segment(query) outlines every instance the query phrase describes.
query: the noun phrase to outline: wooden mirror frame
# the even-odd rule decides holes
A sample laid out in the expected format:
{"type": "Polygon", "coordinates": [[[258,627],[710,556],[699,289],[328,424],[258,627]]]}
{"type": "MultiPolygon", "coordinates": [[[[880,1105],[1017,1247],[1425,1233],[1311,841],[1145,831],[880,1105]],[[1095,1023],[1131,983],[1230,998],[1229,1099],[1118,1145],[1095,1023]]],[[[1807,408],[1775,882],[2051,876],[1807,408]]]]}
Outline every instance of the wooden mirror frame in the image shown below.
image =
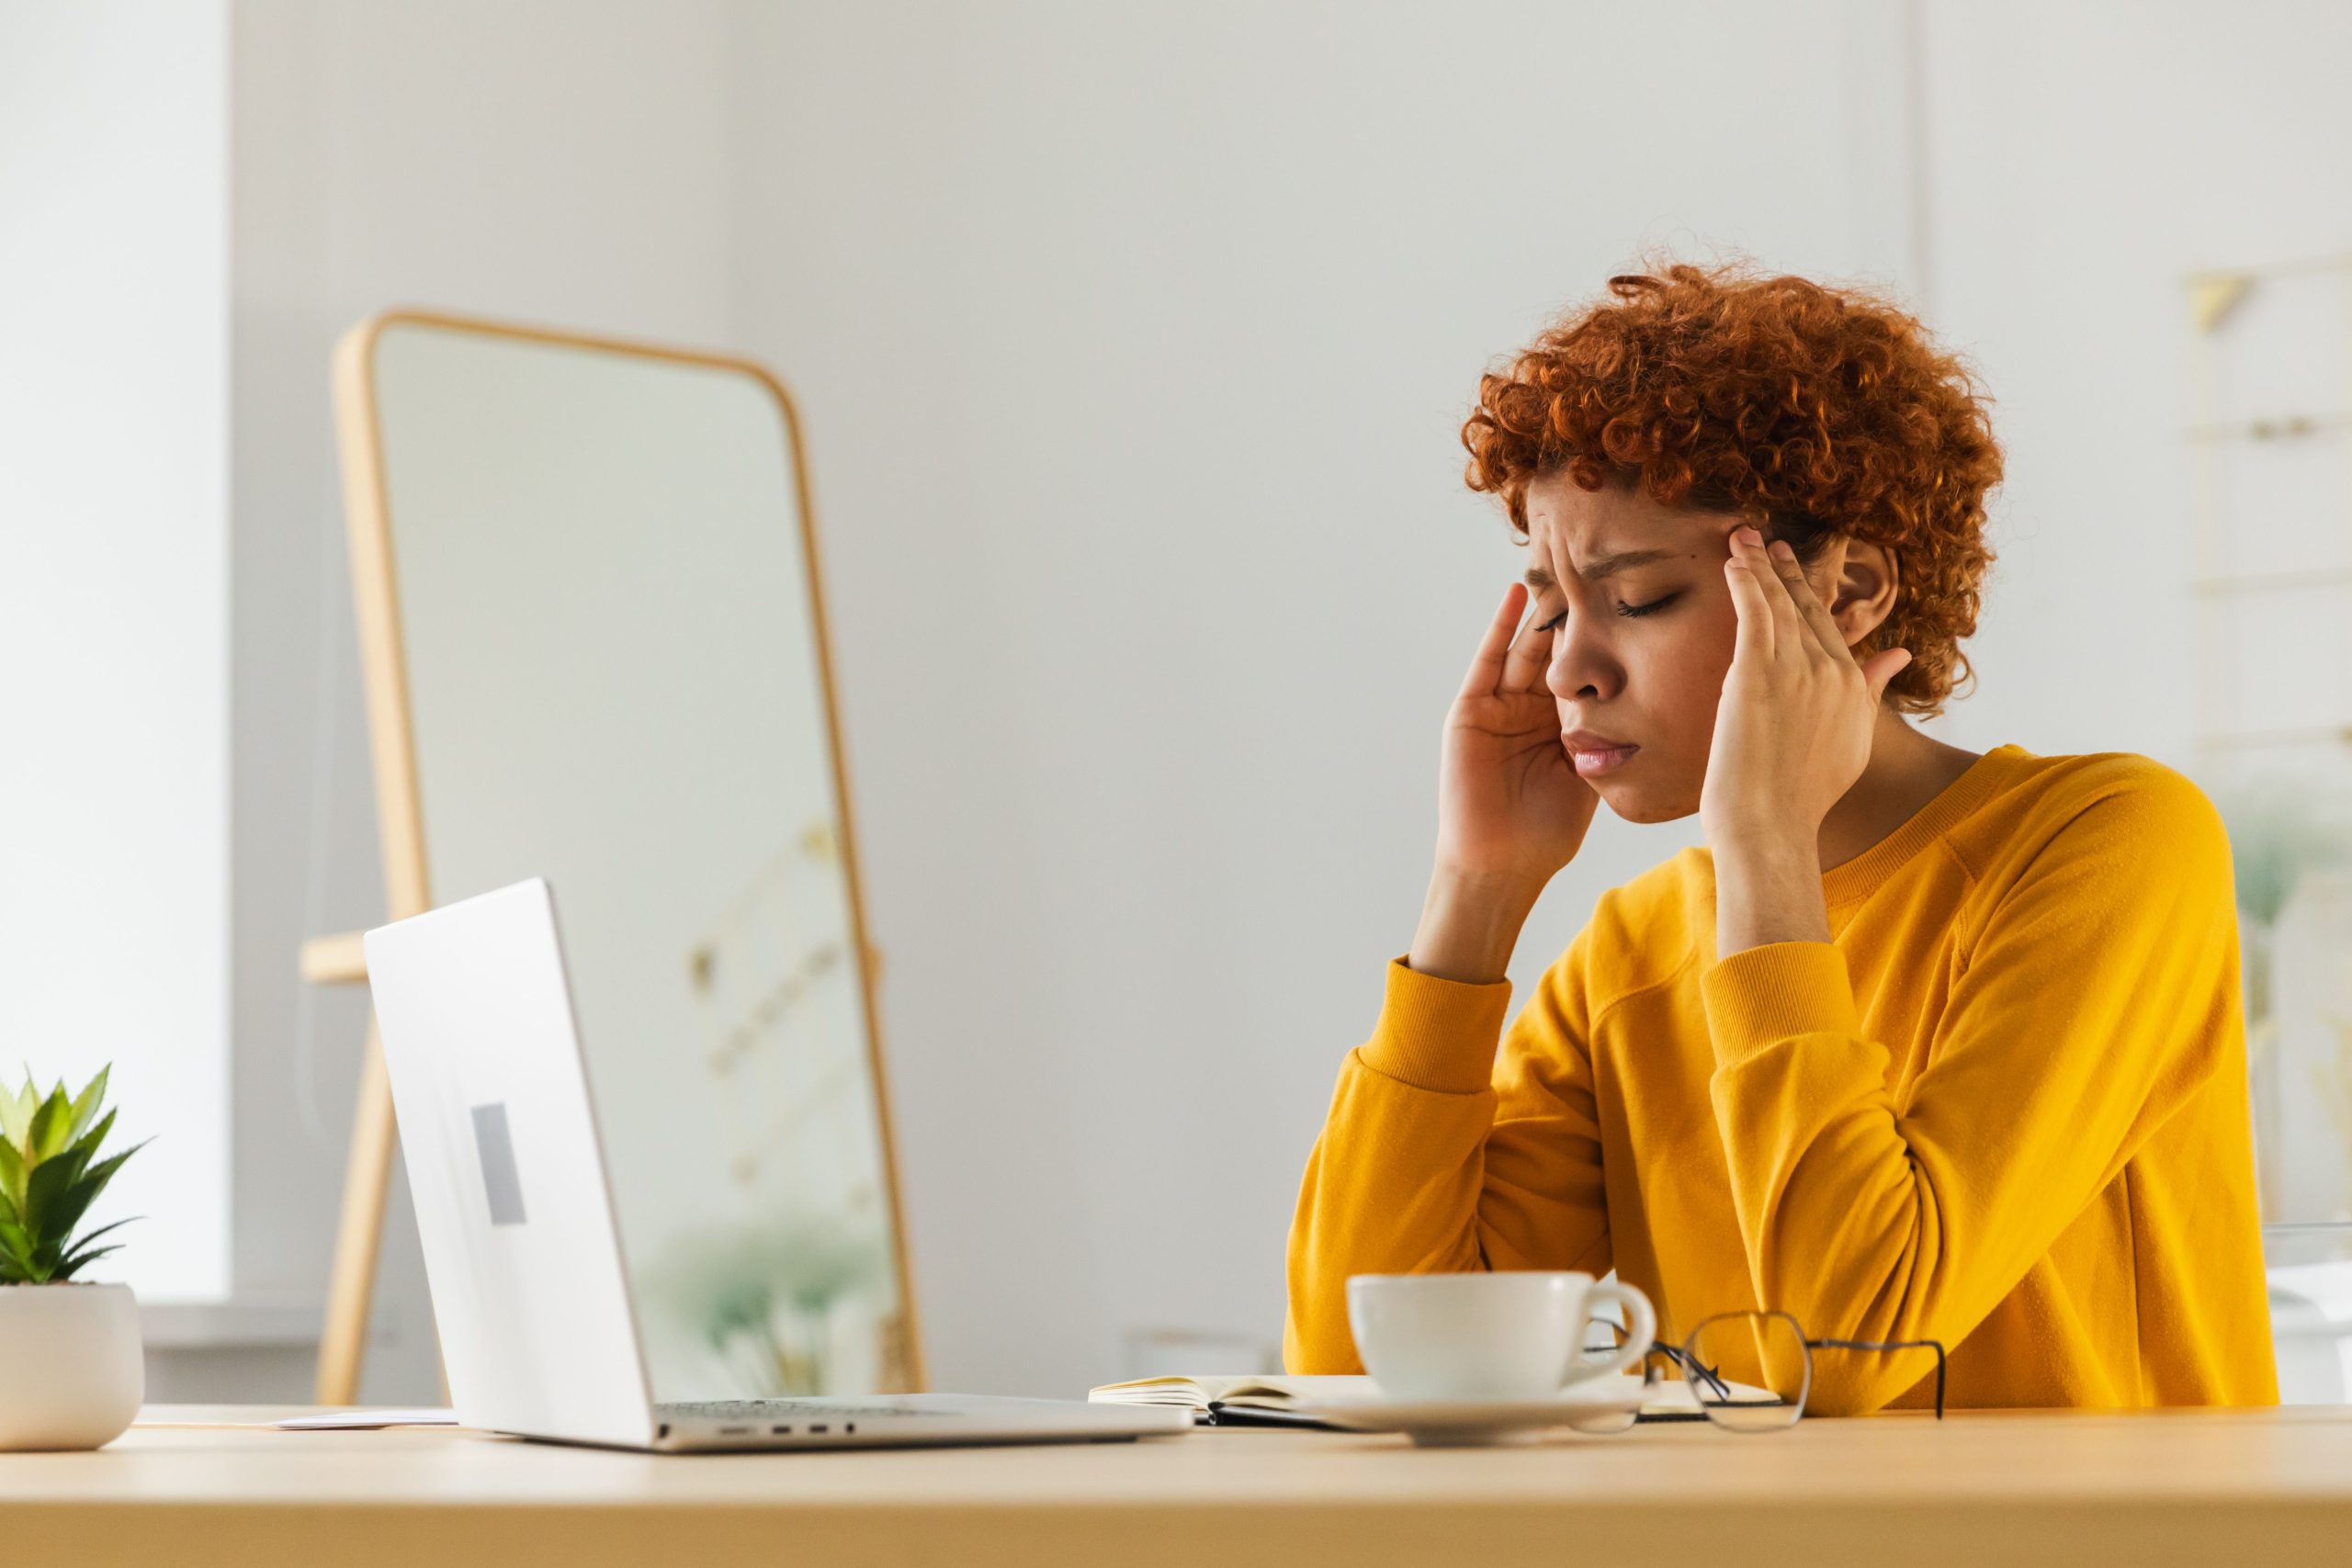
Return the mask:
{"type": "MultiPolygon", "coordinates": [[[[926,1386],[875,990],[880,957],[867,932],[801,423],[790,393],[766,368],[749,359],[420,310],[394,310],[360,321],[343,335],[334,352],[333,387],[389,918],[402,919],[432,908],[407,672],[373,371],[376,347],[388,327],[415,325],[729,371],[749,377],[773,397],[781,414],[792,464],[818,673],[821,688],[849,916],[860,955],[859,979],[900,1306],[903,1364],[912,1392],[926,1386]]],[[[366,1043],[318,1359],[316,1401],[343,1406],[356,1401],[397,1134],[379,1034],[371,1018],[366,1043]]],[[[303,977],[319,984],[366,984],[365,960],[356,932],[312,940],[300,952],[303,977]]]]}

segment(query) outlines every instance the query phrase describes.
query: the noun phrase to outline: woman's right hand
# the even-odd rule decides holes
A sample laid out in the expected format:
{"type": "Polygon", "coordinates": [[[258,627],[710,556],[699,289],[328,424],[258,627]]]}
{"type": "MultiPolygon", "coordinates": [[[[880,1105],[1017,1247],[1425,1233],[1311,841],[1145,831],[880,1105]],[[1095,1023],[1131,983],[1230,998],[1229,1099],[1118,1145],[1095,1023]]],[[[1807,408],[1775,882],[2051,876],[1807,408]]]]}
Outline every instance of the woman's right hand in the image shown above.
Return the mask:
{"type": "Polygon", "coordinates": [[[1577,773],[1563,742],[1555,701],[1544,681],[1555,634],[1533,626],[1521,629],[1529,592],[1514,582],[1488,627],[1448,716],[1442,739],[1438,847],[1430,898],[1409,962],[1416,971],[1475,981],[1500,978],[1520,926],[1544,886],[1578,852],[1597,808],[1598,795],[1577,773]]]}

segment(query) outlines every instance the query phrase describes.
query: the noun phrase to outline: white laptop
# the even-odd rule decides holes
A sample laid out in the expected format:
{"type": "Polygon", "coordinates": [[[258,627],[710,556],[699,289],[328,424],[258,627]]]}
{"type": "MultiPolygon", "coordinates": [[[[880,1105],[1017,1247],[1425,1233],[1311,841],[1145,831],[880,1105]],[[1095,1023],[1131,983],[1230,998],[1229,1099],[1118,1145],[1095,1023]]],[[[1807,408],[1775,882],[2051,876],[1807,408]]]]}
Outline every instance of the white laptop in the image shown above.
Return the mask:
{"type": "Polygon", "coordinates": [[[908,1393],[658,1404],[653,1399],[548,886],[535,879],[367,932],[366,955],[451,1396],[461,1424],[529,1438],[647,1450],[686,1450],[1113,1440],[1190,1430],[1191,1412],[1045,1400],[908,1393]]]}

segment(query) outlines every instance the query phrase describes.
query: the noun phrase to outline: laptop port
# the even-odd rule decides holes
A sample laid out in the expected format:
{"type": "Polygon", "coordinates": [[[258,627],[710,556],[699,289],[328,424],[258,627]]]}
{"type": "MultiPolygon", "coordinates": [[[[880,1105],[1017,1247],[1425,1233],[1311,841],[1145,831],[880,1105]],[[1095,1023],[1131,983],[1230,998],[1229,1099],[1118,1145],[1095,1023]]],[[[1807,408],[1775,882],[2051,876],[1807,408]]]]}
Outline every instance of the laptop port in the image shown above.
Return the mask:
{"type": "Polygon", "coordinates": [[[788,1425],[777,1425],[771,1427],[771,1435],[791,1435],[792,1429],[788,1425]]]}
{"type": "Polygon", "coordinates": [[[718,1434],[724,1436],[751,1435],[754,1429],[750,1427],[744,1426],[719,1427],[718,1434]]]}
{"type": "Polygon", "coordinates": [[[809,1430],[812,1435],[827,1433],[829,1429],[828,1424],[812,1424],[809,1430]]]}

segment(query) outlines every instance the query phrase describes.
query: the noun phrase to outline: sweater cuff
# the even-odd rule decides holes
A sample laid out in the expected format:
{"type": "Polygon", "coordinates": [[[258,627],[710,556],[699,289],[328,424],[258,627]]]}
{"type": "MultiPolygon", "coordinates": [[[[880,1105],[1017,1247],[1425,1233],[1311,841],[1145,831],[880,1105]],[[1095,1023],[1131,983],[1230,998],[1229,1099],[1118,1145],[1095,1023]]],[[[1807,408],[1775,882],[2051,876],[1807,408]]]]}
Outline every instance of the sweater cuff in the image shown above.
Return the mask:
{"type": "Polygon", "coordinates": [[[1701,991],[1718,1066],[1728,1066],[1751,1057],[1780,1040],[1813,1034],[1858,1035],[1859,1019],[1844,953],[1831,942],[1782,942],[1744,950],[1719,962],[1701,975],[1701,991]]]}
{"type": "Polygon", "coordinates": [[[1507,979],[1479,986],[1431,976],[1411,970],[1402,957],[1388,964],[1384,1005],[1373,1036],[1357,1053],[1363,1066],[1415,1088],[1448,1094],[1472,1094],[1486,1091],[1491,1085],[1494,1057],[1512,988],[1507,979]]]}

